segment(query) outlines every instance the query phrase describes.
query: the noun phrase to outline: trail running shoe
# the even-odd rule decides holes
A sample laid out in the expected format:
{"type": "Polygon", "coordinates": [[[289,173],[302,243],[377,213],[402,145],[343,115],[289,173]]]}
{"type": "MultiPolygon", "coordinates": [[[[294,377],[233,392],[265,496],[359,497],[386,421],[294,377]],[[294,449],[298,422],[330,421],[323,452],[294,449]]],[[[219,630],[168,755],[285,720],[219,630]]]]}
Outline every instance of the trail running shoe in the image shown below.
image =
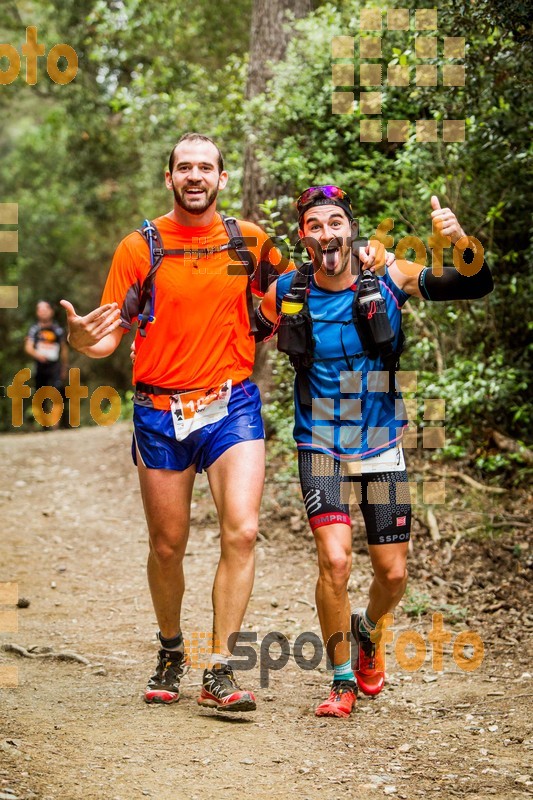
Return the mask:
{"type": "Polygon", "coordinates": [[[158,654],[158,661],[155,673],[149,680],[145,692],[144,700],[148,703],[170,704],[179,701],[179,687],[181,678],[188,670],[190,666],[186,656],[181,652],[174,652],[161,649],[158,654]]]}
{"type": "Polygon", "coordinates": [[[374,696],[380,693],[384,686],[385,682],[385,678],[382,648],[373,643],[369,636],[365,636],[359,629],[361,614],[353,613],[351,619],[351,629],[358,646],[358,658],[357,662],[354,666],[354,671],[359,689],[367,696],[374,696]]]}
{"type": "Polygon", "coordinates": [[[252,692],[244,691],[236,684],[232,668],[226,664],[205,670],[203,676],[203,683],[201,693],[197,700],[199,705],[207,707],[214,707],[218,710],[242,712],[256,710],[255,696],[252,692]]]}
{"type": "Polygon", "coordinates": [[[333,681],[331,691],[328,699],[319,705],[314,712],[316,716],[348,717],[357,702],[356,685],[353,681],[333,681]]]}

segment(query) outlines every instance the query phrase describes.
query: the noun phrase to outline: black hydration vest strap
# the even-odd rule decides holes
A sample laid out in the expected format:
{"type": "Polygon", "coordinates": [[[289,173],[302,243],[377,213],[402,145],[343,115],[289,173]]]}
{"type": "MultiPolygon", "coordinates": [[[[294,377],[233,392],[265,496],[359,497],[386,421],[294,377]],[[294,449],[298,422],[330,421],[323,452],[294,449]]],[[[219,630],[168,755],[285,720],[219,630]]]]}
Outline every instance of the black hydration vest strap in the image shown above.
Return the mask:
{"type": "Polygon", "coordinates": [[[310,285],[311,279],[314,273],[312,262],[306,262],[296,269],[289,291],[297,294],[299,299],[307,306],[307,291],[310,285]]]}
{"type": "Polygon", "coordinates": [[[389,378],[389,392],[392,396],[397,393],[396,386],[396,374],[400,365],[400,357],[404,349],[405,339],[401,324],[401,316],[400,319],[400,325],[397,348],[393,348],[392,341],[387,347],[380,349],[372,349],[366,341],[364,333],[358,319],[357,308],[357,304],[360,288],[359,280],[354,290],[354,295],[352,309],[352,317],[354,325],[365,350],[365,354],[372,359],[381,357],[384,371],[388,372],[389,378]]]}
{"type": "Polygon", "coordinates": [[[147,243],[150,255],[150,268],[144,280],[141,290],[139,304],[138,327],[142,337],[146,336],[146,326],[148,322],[153,320],[152,309],[152,290],[156,271],[159,267],[165,254],[169,252],[164,250],[162,240],[159,231],[153,222],[145,220],[142,228],[137,230],[143,237],[147,243]]]}
{"type": "Polygon", "coordinates": [[[396,373],[399,369],[400,365],[400,357],[404,349],[405,341],[405,335],[402,329],[400,319],[400,327],[397,347],[389,353],[381,357],[384,368],[389,374],[389,393],[393,395],[398,393],[396,386],[396,373]]]}
{"type": "MultiPolygon", "coordinates": [[[[311,328],[311,334],[310,338],[312,341],[312,321],[309,315],[308,306],[308,290],[311,282],[311,278],[314,273],[312,262],[306,262],[297,269],[290,286],[290,293],[297,296],[298,300],[301,301],[307,314],[311,328]]],[[[312,402],[309,379],[309,368],[312,364],[313,358],[313,354],[309,353],[304,365],[302,357],[289,357],[296,373],[300,402],[305,406],[311,406],[312,402]]]]}
{"type": "Polygon", "coordinates": [[[142,382],[137,382],[135,386],[136,391],[144,394],[161,395],[171,395],[181,393],[179,392],[184,390],[166,388],[153,385],[142,382]]]}
{"type": "MultiPolygon", "coordinates": [[[[246,297],[247,307],[250,325],[250,334],[255,336],[257,329],[255,318],[255,313],[251,289],[251,283],[255,270],[254,260],[246,245],[236,218],[220,214],[229,240],[227,249],[234,252],[243,265],[248,276],[248,280],[246,290],[246,297]]],[[[236,270],[235,266],[229,265],[228,270],[228,275],[240,274],[240,271],[236,270]]]]}

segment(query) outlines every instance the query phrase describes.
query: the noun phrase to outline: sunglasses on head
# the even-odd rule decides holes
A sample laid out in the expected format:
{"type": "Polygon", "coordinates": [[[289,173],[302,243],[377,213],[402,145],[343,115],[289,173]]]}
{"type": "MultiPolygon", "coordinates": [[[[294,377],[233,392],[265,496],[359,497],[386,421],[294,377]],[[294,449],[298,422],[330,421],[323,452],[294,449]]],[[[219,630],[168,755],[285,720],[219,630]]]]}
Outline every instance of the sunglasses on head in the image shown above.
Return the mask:
{"type": "Polygon", "coordinates": [[[352,211],[351,200],[347,193],[338,187],[333,185],[318,186],[310,187],[303,192],[296,201],[296,207],[300,216],[305,211],[307,206],[311,204],[321,196],[325,198],[344,202],[352,211]]]}

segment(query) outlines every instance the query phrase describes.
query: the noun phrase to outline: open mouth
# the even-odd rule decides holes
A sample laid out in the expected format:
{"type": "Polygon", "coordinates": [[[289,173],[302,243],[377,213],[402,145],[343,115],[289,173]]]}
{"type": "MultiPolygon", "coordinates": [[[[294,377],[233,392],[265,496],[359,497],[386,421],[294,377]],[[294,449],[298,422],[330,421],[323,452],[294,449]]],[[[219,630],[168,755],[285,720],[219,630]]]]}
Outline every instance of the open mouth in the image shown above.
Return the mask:
{"type": "Polygon", "coordinates": [[[339,261],[340,246],[339,246],[338,242],[334,241],[330,242],[326,248],[322,250],[326,272],[334,272],[338,265],[339,261]]]}

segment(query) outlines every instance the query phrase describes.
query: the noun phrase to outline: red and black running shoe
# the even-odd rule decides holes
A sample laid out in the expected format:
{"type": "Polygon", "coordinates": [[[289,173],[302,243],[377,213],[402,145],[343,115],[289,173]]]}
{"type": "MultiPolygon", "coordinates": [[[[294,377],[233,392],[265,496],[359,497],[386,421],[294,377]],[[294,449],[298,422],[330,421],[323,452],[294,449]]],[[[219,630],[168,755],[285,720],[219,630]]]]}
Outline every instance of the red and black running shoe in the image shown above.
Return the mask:
{"type": "Polygon", "coordinates": [[[170,704],[179,701],[179,691],[180,681],[183,676],[191,666],[183,652],[175,652],[161,649],[158,654],[158,661],[155,673],[149,680],[145,692],[144,700],[148,703],[170,704]]]}
{"type": "Polygon", "coordinates": [[[357,700],[357,693],[356,684],[352,681],[333,681],[331,691],[329,697],[315,709],[315,716],[348,717],[355,705],[357,700]]]}
{"type": "Polygon", "coordinates": [[[385,674],[382,648],[371,640],[370,636],[360,631],[360,614],[354,613],[351,618],[351,631],[357,643],[358,658],[354,670],[359,689],[367,696],[374,696],[380,693],[385,683],[385,674]]]}
{"type": "Polygon", "coordinates": [[[215,708],[221,711],[243,712],[256,710],[255,696],[252,692],[244,691],[237,685],[232,669],[228,664],[204,670],[203,683],[201,693],[197,700],[198,704],[202,706],[215,708]]]}

